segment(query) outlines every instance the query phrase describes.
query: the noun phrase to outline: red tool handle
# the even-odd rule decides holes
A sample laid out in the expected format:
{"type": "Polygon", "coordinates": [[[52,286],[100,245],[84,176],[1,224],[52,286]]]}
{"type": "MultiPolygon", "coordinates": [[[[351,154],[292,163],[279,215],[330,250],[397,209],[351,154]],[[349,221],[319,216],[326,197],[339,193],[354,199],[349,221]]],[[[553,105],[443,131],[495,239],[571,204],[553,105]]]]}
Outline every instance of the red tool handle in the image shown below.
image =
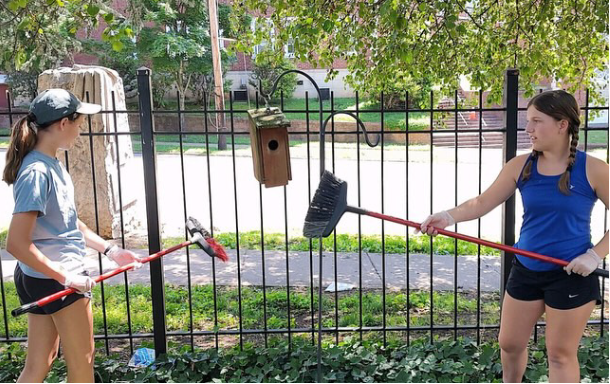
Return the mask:
{"type": "MultiPolygon", "coordinates": [[[[73,288],[67,288],[67,289],[60,291],[34,302],[22,306],[11,311],[11,314],[15,317],[32,310],[36,308],[42,307],[54,301],[76,292],[73,288]]],[[[188,246],[192,244],[192,241],[187,241],[180,244],[161,251],[141,259],[140,263],[144,264],[159,258],[167,254],[188,246]]],[[[98,276],[93,279],[98,283],[109,278],[134,268],[134,264],[129,264],[98,276]]]]}
{"type": "MultiPolygon", "coordinates": [[[[443,229],[435,228],[438,233],[454,238],[482,245],[505,251],[548,262],[562,266],[566,266],[570,263],[564,260],[563,260],[516,248],[502,244],[495,243],[478,238],[465,235],[443,229]]],[[[387,215],[377,213],[375,212],[367,211],[366,215],[388,221],[420,229],[421,224],[387,215]]],[[[599,276],[609,278],[609,271],[598,268],[592,273],[599,276]]]]}

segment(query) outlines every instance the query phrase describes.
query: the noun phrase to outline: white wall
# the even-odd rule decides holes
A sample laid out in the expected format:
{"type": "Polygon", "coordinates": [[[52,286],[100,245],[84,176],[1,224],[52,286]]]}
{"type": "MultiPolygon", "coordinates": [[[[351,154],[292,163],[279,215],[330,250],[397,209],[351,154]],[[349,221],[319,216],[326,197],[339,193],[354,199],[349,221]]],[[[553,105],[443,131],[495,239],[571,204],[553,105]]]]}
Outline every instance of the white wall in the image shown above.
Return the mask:
{"type": "MultiPolygon", "coordinates": [[[[334,97],[353,97],[355,93],[351,87],[344,83],[344,77],[347,75],[348,71],[344,69],[339,71],[334,79],[328,82],[325,81],[327,71],[323,69],[313,69],[309,70],[302,70],[314,79],[320,88],[329,88],[334,93],[334,97]]],[[[245,83],[251,98],[253,101],[256,89],[248,83],[251,75],[251,71],[228,71],[225,78],[232,80],[232,84],[231,91],[244,89],[240,87],[242,83],[245,83]]],[[[297,80],[302,80],[303,84],[296,87],[293,97],[298,98],[305,98],[305,92],[309,92],[310,99],[316,97],[316,93],[315,88],[307,78],[297,75],[297,80]]],[[[270,90],[264,90],[268,92],[270,90]]]]}

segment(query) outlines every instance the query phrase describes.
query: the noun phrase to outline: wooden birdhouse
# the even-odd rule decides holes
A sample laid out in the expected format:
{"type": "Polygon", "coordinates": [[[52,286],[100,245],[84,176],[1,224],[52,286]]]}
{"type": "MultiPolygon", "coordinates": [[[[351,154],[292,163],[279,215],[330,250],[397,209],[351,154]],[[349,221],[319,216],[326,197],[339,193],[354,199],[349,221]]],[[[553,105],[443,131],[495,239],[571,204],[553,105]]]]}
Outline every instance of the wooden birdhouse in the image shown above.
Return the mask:
{"type": "Polygon", "coordinates": [[[250,121],[250,135],[255,177],[260,183],[264,184],[267,188],[287,185],[289,180],[291,180],[291,173],[288,132],[289,122],[279,108],[274,107],[270,108],[265,108],[248,110],[250,121]]]}

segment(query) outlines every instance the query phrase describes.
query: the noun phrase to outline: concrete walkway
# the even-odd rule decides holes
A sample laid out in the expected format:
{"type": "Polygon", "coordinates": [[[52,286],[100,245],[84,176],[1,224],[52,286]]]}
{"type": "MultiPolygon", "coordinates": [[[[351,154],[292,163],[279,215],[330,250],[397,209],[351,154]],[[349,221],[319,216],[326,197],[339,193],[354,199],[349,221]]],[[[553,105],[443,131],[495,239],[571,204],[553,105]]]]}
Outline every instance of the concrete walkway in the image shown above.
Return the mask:
{"type": "MultiPolygon", "coordinates": [[[[289,252],[288,257],[289,274],[286,274],[286,253],[278,251],[265,251],[265,286],[286,287],[289,278],[290,286],[309,286],[311,281],[310,257],[309,252],[289,252]]],[[[482,256],[480,260],[480,270],[477,266],[477,256],[459,256],[458,263],[457,286],[459,290],[476,291],[480,274],[480,289],[485,292],[499,291],[500,281],[500,258],[493,256],[482,256]]],[[[243,285],[262,286],[263,282],[262,256],[260,251],[242,251],[239,256],[240,266],[240,277],[238,276],[237,253],[233,250],[227,251],[231,259],[226,263],[216,262],[216,284],[223,286],[237,286],[239,279],[243,285]]],[[[434,290],[454,290],[454,268],[455,258],[451,255],[433,255],[433,277],[432,282],[434,290]]],[[[384,270],[381,254],[362,252],[362,287],[367,289],[383,287],[384,270]]],[[[409,261],[409,289],[430,290],[430,255],[412,254],[409,261]]],[[[185,286],[188,282],[187,256],[185,251],[181,250],[164,257],[165,283],[185,286]]],[[[385,259],[385,280],[387,289],[406,289],[406,256],[402,254],[386,254],[385,259]]],[[[358,254],[350,253],[338,253],[337,258],[337,283],[351,284],[358,289],[360,264],[358,254]]],[[[189,251],[192,284],[212,284],[212,260],[200,250],[189,251]]],[[[323,260],[323,279],[325,287],[334,282],[335,269],[334,254],[325,252],[323,260]]],[[[12,280],[16,260],[2,250],[2,270],[5,281],[12,280]]],[[[144,265],[140,270],[128,272],[129,282],[148,284],[150,280],[149,265],[144,265]]],[[[92,275],[99,275],[97,256],[91,254],[88,258],[88,265],[92,275]]],[[[314,285],[317,286],[318,276],[318,254],[313,254],[313,271],[314,285]]],[[[124,277],[120,275],[108,280],[108,284],[124,284],[124,277]]],[[[114,269],[114,264],[106,260],[104,269],[114,269]]],[[[135,250],[139,254],[145,256],[145,250],[135,250]]]]}

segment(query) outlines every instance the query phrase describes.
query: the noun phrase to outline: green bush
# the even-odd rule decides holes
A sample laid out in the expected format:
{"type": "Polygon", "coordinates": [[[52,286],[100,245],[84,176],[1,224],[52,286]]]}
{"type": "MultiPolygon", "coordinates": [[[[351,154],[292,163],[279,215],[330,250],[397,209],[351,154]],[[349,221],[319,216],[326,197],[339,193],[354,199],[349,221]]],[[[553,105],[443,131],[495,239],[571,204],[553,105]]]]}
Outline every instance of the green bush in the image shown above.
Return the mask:
{"type": "MultiPolygon", "coordinates": [[[[400,344],[384,346],[377,342],[350,339],[337,345],[325,344],[323,349],[322,372],[324,382],[501,382],[501,368],[498,343],[483,343],[478,346],[472,340],[460,339],[453,341],[436,341],[432,344],[422,339],[413,341],[410,345],[400,344]]],[[[111,382],[316,382],[316,348],[309,339],[295,337],[290,347],[284,342],[278,342],[265,348],[246,343],[241,351],[239,347],[190,351],[187,347],[160,357],[149,368],[129,368],[124,357],[96,355],[96,381],[111,382]]],[[[581,343],[579,355],[582,379],[586,382],[608,382],[608,342],[595,338],[584,338],[581,343]]],[[[16,380],[23,366],[25,351],[19,344],[13,344],[0,352],[0,382],[12,382],[16,380]]],[[[544,339],[533,345],[524,378],[526,382],[548,381],[544,339]]],[[[46,381],[57,382],[66,379],[66,365],[60,360],[55,363],[46,381]]]]}

